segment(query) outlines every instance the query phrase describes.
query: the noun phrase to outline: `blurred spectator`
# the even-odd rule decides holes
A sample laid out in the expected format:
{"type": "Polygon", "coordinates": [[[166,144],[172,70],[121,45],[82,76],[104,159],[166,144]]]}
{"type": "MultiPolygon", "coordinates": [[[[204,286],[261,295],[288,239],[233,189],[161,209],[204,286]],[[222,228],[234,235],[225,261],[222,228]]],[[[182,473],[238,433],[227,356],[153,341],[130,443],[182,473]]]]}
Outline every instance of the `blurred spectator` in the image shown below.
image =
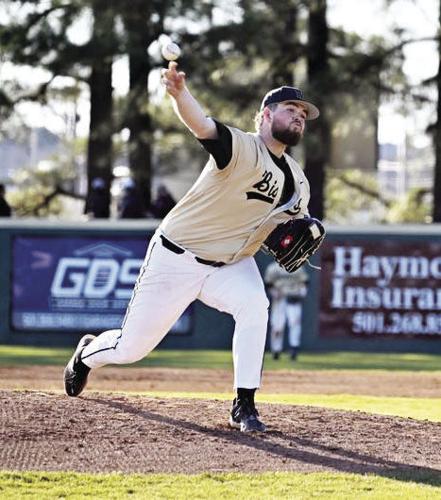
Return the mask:
{"type": "Polygon", "coordinates": [[[104,179],[97,177],[92,180],[91,184],[91,188],[86,201],[84,213],[91,218],[108,218],[110,214],[110,195],[106,187],[104,179]]]}
{"type": "Polygon", "coordinates": [[[0,184],[0,217],[10,217],[11,215],[11,210],[10,206],[6,200],[5,197],[5,186],[2,184],[0,184]]]}
{"type": "Polygon", "coordinates": [[[118,204],[118,218],[122,218],[131,219],[141,218],[145,217],[145,212],[141,196],[133,179],[129,178],[123,181],[122,186],[122,190],[123,194],[118,204]]]}
{"type": "Polygon", "coordinates": [[[151,204],[150,210],[154,218],[161,219],[165,217],[171,209],[175,206],[176,202],[170,193],[164,185],[160,184],[158,187],[156,196],[155,200],[151,204]]]}

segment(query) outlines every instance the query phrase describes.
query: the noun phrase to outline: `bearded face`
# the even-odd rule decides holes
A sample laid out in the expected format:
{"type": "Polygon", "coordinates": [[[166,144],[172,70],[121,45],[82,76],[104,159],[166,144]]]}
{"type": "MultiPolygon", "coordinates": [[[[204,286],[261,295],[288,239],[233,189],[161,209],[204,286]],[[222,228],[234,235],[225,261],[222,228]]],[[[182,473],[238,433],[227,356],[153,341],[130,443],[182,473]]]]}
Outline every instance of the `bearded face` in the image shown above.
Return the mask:
{"type": "Polygon", "coordinates": [[[303,135],[300,126],[296,126],[294,121],[288,124],[283,123],[275,117],[274,118],[271,127],[272,136],[277,140],[283,144],[287,146],[296,146],[299,142],[303,135]]]}

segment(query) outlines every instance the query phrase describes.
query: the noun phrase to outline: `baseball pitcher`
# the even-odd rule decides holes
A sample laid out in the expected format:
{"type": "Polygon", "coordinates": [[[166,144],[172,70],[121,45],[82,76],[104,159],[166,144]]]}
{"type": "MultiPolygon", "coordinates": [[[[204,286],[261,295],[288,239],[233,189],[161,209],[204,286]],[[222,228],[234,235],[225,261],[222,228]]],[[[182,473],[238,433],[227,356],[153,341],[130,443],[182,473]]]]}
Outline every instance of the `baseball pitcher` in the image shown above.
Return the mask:
{"type": "MultiPolygon", "coordinates": [[[[86,335],[80,341],[64,372],[65,389],[68,396],[78,396],[85,387],[90,370],[109,364],[128,364],[141,359],[153,350],[191,302],[197,299],[212,307],[232,315],[235,321],[233,342],[234,384],[236,391],[229,420],[230,425],[244,432],[263,432],[266,428],[259,418],[254,402],[255,391],[260,386],[268,317],[268,304],[263,282],[253,257],[274,230],[290,220],[308,218],[309,184],[297,162],[285,153],[286,146],[295,146],[303,136],[306,120],[317,118],[320,112],[314,105],[306,101],[299,89],[286,86],[272,90],[265,95],[256,118],[256,133],[245,132],[218,122],[206,114],[186,86],[186,74],[178,70],[176,62],[171,62],[163,71],[161,81],[171,99],[177,116],[210,155],[206,166],[193,186],[161,223],[150,243],[121,328],[104,332],[97,337],[86,335]]],[[[299,254],[301,263],[313,252],[314,242],[322,237],[316,221],[305,226],[309,235],[293,236],[284,234],[276,253],[282,248],[290,248],[290,263],[293,252],[299,254]],[[292,248],[291,240],[299,243],[292,248]]]]}

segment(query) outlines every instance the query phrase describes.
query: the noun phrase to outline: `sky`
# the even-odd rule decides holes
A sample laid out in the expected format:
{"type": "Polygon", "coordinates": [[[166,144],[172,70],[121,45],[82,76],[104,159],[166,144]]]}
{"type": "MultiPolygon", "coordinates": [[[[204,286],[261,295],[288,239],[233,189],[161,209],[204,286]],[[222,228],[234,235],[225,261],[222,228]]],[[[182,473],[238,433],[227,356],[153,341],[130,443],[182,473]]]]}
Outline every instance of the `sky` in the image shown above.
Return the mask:
{"type": "MultiPolygon", "coordinates": [[[[438,19],[438,0],[395,0],[387,10],[384,9],[385,0],[328,0],[328,23],[332,26],[354,31],[362,36],[381,35],[388,37],[398,20],[399,26],[405,28],[409,38],[429,37],[436,34],[438,19]]],[[[405,117],[397,112],[398,103],[383,103],[380,108],[379,119],[379,143],[390,142],[396,144],[402,144],[406,135],[412,136],[416,145],[422,146],[429,143],[429,138],[425,135],[424,130],[433,115],[433,110],[414,110],[405,117]]],[[[436,45],[432,42],[410,44],[405,49],[406,59],[403,68],[412,83],[416,84],[436,74],[438,63],[436,45]]],[[[42,108],[35,104],[22,104],[19,110],[28,125],[35,126],[44,126],[57,133],[62,133],[66,128],[66,121],[73,111],[73,103],[57,103],[56,108],[42,108]]],[[[117,94],[124,95],[128,87],[127,59],[123,58],[114,63],[114,86],[117,94]]],[[[78,109],[80,120],[77,125],[77,133],[81,136],[87,135],[89,106],[86,95],[79,102],[78,109]]],[[[16,71],[9,63],[3,63],[0,67],[0,79],[9,77],[14,74],[20,78],[29,79],[29,69],[16,71]]],[[[79,42],[79,37],[88,37],[82,29],[77,29],[68,34],[79,42]]],[[[38,70],[33,70],[33,81],[45,80],[45,73],[38,70]]],[[[65,84],[66,79],[57,78],[57,85],[65,84]]],[[[153,81],[153,86],[158,83],[153,81]]]]}

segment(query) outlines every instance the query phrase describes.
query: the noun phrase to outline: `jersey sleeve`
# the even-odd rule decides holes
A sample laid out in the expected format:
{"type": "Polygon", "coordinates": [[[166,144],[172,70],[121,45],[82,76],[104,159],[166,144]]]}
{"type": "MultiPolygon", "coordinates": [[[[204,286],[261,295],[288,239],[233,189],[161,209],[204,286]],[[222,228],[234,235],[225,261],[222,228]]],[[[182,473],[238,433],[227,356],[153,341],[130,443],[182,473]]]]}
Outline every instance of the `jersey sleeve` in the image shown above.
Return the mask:
{"type": "Polygon", "coordinates": [[[232,137],[230,129],[223,124],[213,119],[216,125],[218,134],[218,138],[214,139],[199,139],[199,141],[203,147],[214,159],[219,170],[222,170],[228,166],[231,161],[233,152],[232,137]]]}

